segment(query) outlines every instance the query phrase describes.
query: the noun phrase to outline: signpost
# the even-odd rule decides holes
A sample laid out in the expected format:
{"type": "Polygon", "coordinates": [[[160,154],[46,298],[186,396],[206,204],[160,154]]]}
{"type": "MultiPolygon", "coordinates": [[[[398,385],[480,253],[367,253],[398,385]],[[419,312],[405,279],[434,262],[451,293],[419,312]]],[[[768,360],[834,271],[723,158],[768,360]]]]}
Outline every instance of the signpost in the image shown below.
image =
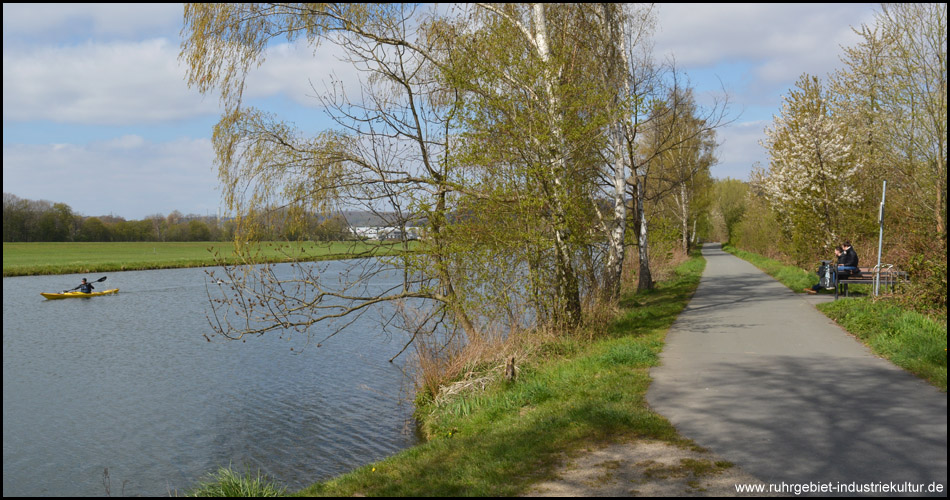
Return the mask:
{"type": "Polygon", "coordinates": [[[877,265],[874,280],[874,294],[875,296],[879,295],[880,282],[881,260],[882,249],[883,231],[884,212],[886,191],[886,180],[883,181],[882,198],[879,209],[879,240],[877,265]]]}

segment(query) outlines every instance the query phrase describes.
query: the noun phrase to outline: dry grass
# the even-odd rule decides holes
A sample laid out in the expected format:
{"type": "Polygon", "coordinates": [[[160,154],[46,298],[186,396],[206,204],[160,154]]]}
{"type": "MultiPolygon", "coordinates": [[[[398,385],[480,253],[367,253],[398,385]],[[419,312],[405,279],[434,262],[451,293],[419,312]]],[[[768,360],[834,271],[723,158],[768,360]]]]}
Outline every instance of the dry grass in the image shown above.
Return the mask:
{"type": "MultiPolygon", "coordinates": [[[[475,336],[457,336],[447,342],[434,336],[419,337],[413,344],[417,369],[416,376],[417,393],[426,399],[430,399],[438,407],[450,402],[460,395],[481,392],[490,384],[504,377],[507,364],[513,357],[517,372],[524,360],[536,360],[563,353],[546,351],[555,345],[565,348],[564,336],[572,336],[580,342],[590,342],[605,335],[622,311],[620,305],[594,297],[584,304],[583,325],[568,334],[549,325],[542,325],[531,330],[513,329],[505,331],[494,330],[475,336]]],[[[659,256],[651,257],[651,271],[656,282],[669,280],[677,267],[689,260],[689,256],[677,247],[670,251],[658,252],[659,256]]],[[[624,266],[624,270],[637,268],[635,252],[628,252],[628,256],[633,253],[633,265],[624,266]]],[[[413,316],[407,311],[403,311],[404,319],[413,316]]]]}
{"type": "Polygon", "coordinates": [[[495,331],[463,339],[454,339],[447,344],[440,344],[428,337],[414,344],[417,369],[417,386],[439,406],[459,394],[483,389],[490,383],[503,377],[509,360],[514,359],[517,373],[519,361],[532,358],[539,347],[547,342],[556,332],[545,327],[530,331],[514,330],[503,333],[495,331]]]}

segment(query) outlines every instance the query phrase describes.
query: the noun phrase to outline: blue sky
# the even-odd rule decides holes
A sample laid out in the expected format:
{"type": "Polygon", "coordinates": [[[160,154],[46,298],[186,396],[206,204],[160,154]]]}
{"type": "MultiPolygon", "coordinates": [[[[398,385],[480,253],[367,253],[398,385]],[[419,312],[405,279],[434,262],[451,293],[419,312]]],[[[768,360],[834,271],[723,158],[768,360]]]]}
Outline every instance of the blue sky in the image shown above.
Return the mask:
{"type": "MultiPolygon", "coordinates": [[[[171,212],[216,214],[222,205],[209,137],[220,112],[216,95],[203,96],[187,87],[178,57],[183,8],[175,4],[3,4],[3,191],[24,198],[65,202],[82,215],[114,215],[132,219],[171,212]]],[[[712,169],[713,177],[746,179],[754,162],[768,163],[759,141],[781,105],[781,100],[803,72],[824,78],[840,66],[841,46],[853,46],[858,40],[850,28],[873,23],[876,4],[659,4],[654,55],[659,62],[674,59],[696,90],[700,105],[721,97],[720,86],[728,92],[730,125],[719,130],[719,164],[712,169]]],[[[246,94],[250,103],[309,124],[322,123],[322,112],[313,96],[310,80],[320,89],[331,73],[347,83],[355,82],[356,72],[336,60],[332,46],[323,45],[315,56],[309,48],[275,44],[263,66],[251,74],[246,94]]]]}

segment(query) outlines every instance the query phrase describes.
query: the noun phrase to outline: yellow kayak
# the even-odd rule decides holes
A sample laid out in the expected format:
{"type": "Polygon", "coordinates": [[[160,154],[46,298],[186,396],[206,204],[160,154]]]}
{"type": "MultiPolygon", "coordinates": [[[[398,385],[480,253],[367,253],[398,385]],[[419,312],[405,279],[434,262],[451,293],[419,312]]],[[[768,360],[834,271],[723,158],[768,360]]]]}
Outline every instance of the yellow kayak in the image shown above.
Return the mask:
{"type": "Polygon", "coordinates": [[[120,290],[117,288],[99,292],[85,293],[74,291],[59,293],[41,293],[41,295],[47,299],[83,298],[114,294],[120,290]]]}

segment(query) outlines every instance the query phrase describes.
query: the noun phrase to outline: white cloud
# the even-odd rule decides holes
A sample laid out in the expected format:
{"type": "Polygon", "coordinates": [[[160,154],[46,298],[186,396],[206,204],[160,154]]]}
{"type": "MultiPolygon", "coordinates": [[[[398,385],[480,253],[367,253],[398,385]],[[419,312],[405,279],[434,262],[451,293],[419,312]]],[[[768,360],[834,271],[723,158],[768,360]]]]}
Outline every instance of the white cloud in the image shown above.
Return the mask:
{"type": "Polygon", "coordinates": [[[32,39],[46,44],[78,39],[82,40],[94,37],[121,38],[137,38],[175,35],[180,27],[184,7],[180,4],[156,3],[117,3],[99,4],[77,3],[60,4],[42,3],[3,3],[3,16],[4,45],[11,39],[32,39]]]}
{"type": "MultiPolygon", "coordinates": [[[[211,170],[211,147],[207,139],[157,143],[142,124],[176,126],[219,114],[217,94],[201,96],[186,85],[178,57],[182,9],[180,5],[126,4],[4,4],[3,118],[7,126],[43,126],[43,120],[63,124],[60,132],[73,125],[105,125],[134,126],[141,136],[117,134],[107,140],[80,146],[61,132],[55,139],[63,145],[4,145],[4,190],[22,197],[63,201],[87,215],[110,212],[135,219],[152,212],[216,210],[216,177],[211,170]],[[194,204],[213,198],[213,203],[205,208],[194,204]]],[[[712,169],[716,177],[747,178],[749,168],[756,160],[764,163],[765,155],[759,143],[765,125],[799,75],[806,72],[823,78],[840,65],[841,47],[856,43],[849,27],[873,23],[874,4],[660,4],[655,49],[657,60],[674,54],[678,67],[694,74],[698,98],[719,87],[718,76],[729,92],[734,117],[741,110],[743,122],[720,129],[720,165],[712,169]]],[[[274,43],[268,50],[266,62],[248,75],[246,102],[306,120],[320,104],[313,92],[323,92],[332,75],[342,80],[350,98],[359,98],[358,73],[349,63],[339,62],[340,48],[325,42],[316,51],[302,40],[292,43],[274,43]],[[287,101],[298,109],[286,109],[287,101]]]]}
{"type": "Polygon", "coordinates": [[[127,150],[142,148],[146,143],[145,139],[140,136],[130,134],[107,141],[104,143],[106,149],[127,150]]]}
{"type": "Polygon", "coordinates": [[[859,39],[850,28],[873,23],[875,4],[815,4],[773,3],[733,4],[710,3],[706,4],[659,4],[658,27],[655,37],[655,57],[661,62],[674,57],[678,68],[694,75],[698,97],[719,89],[719,79],[728,92],[732,117],[743,119],[717,131],[722,145],[717,152],[721,163],[711,169],[714,176],[747,179],[752,165],[757,162],[767,165],[767,153],[757,142],[762,139],[764,128],[781,106],[781,96],[788,93],[803,72],[823,79],[841,66],[842,47],[854,46],[859,39]]]}
{"type": "Polygon", "coordinates": [[[770,107],[776,105],[777,97],[793,86],[799,75],[806,73],[824,78],[841,66],[842,46],[853,46],[859,40],[850,27],[873,22],[874,4],[768,4],[660,4],[659,9],[659,27],[656,37],[656,57],[662,60],[674,57],[678,66],[694,71],[713,72],[721,78],[737,102],[745,106],[764,105],[770,107]]]}
{"type": "Polygon", "coordinates": [[[220,205],[219,184],[213,165],[213,153],[210,141],[206,139],[183,139],[162,143],[151,143],[138,136],[126,136],[88,144],[3,145],[3,190],[22,198],[47,200],[66,203],[76,212],[86,215],[112,214],[130,219],[140,219],[155,213],[167,214],[176,209],[184,213],[214,214],[220,205]]]}
{"type": "Polygon", "coordinates": [[[5,121],[23,121],[46,120],[61,123],[116,125],[151,123],[188,118],[217,111],[217,101],[204,99],[185,85],[183,71],[177,64],[178,48],[162,38],[138,42],[87,43],[63,47],[38,47],[33,49],[12,51],[4,49],[3,64],[3,117],[5,121]]]}
{"type": "MultiPolygon", "coordinates": [[[[5,121],[24,121],[47,120],[59,123],[109,125],[123,125],[166,122],[219,113],[218,95],[213,92],[204,97],[186,85],[184,68],[178,61],[179,47],[164,39],[153,39],[137,42],[101,42],[59,47],[46,46],[19,50],[4,50],[3,69],[3,116],[5,121]]],[[[248,99],[265,98],[281,95],[302,106],[318,107],[311,84],[319,92],[324,92],[324,82],[329,82],[331,73],[342,79],[348,88],[358,88],[357,71],[349,64],[338,60],[339,49],[331,44],[323,44],[316,53],[303,43],[292,45],[284,43],[269,49],[264,65],[249,72],[245,95],[248,99]]]]}
{"type": "Polygon", "coordinates": [[[793,78],[803,71],[829,71],[838,64],[839,46],[853,44],[857,39],[849,27],[871,22],[873,18],[873,4],[821,4],[773,3],[731,4],[710,3],[706,4],[660,4],[659,9],[660,22],[656,37],[657,57],[664,57],[673,53],[681,66],[704,67],[739,59],[758,62],[773,61],[798,62],[798,67],[789,68],[794,72],[793,78]]]}

